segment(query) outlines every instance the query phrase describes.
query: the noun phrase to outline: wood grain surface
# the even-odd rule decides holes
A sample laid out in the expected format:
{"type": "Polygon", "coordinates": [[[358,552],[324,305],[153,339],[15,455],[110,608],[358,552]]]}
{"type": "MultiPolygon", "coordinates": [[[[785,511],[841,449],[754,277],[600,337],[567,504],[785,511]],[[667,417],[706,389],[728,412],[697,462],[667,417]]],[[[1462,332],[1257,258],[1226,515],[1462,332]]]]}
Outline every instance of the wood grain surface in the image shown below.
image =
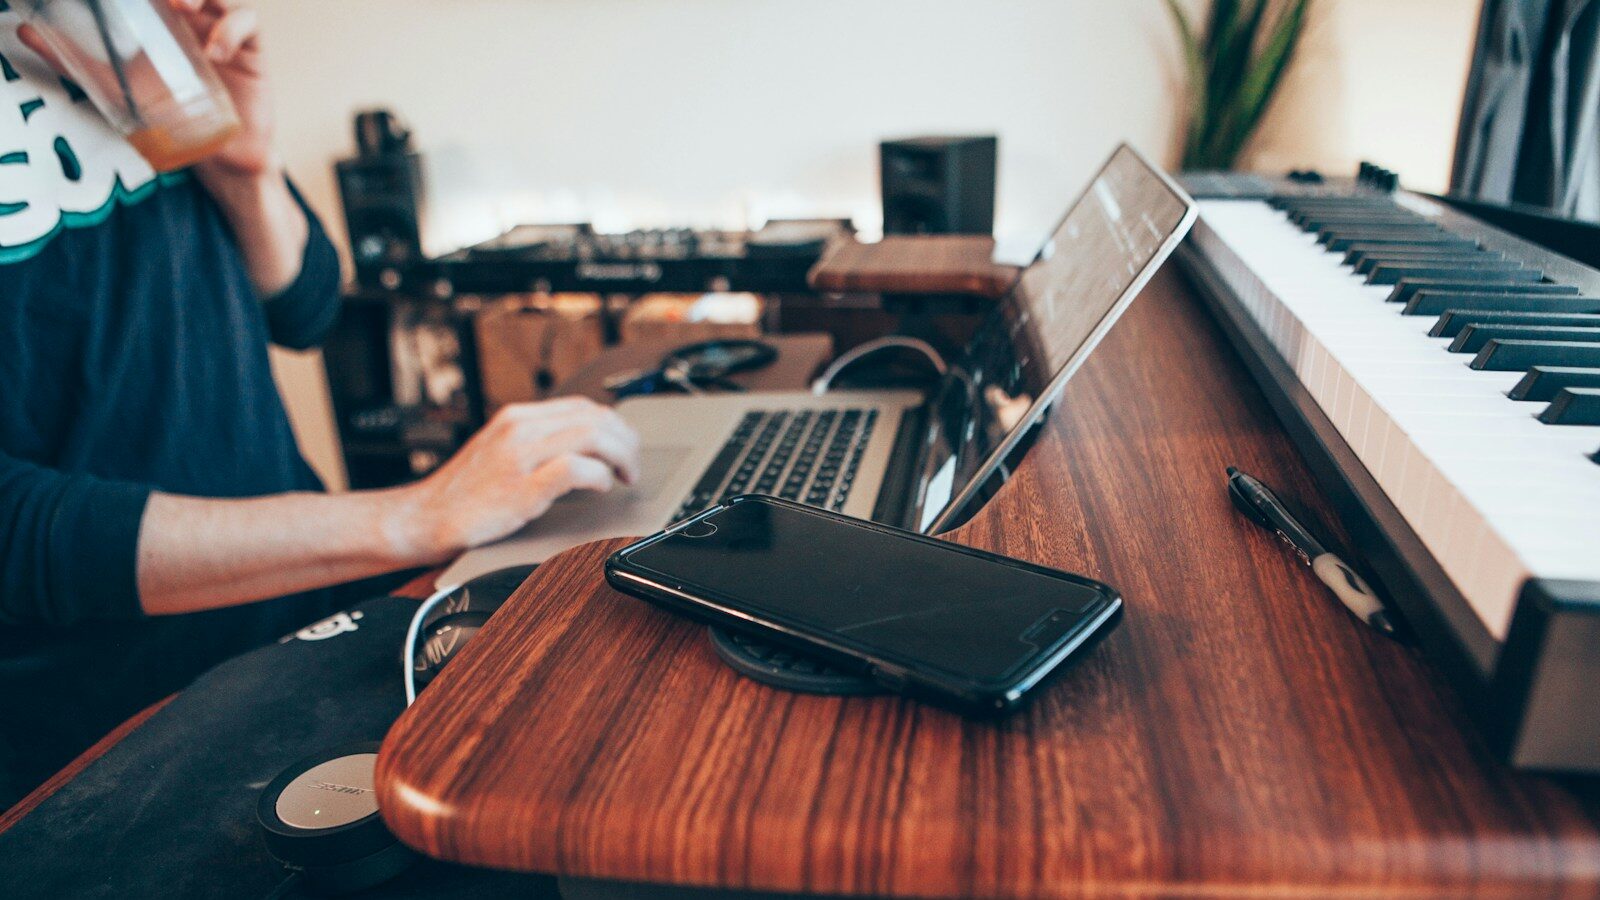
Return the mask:
{"type": "Polygon", "coordinates": [[[808,276],[808,283],[816,290],[838,293],[933,294],[966,294],[991,298],[1003,296],[1019,273],[1017,267],[993,263],[994,240],[987,236],[953,235],[890,236],[872,244],[845,240],[833,242],[808,276]]]}
{"type": "Polygon", "coordinates": [[[1183,284],[1169,272],[1156,279],[1074,381],[1018,473],[955,540],[1109,581],[1126,596],[1124,624],[1020,713],[1000,722],[976,721],[897,698],[824,698],[783,693],[740,678],[716,661],[701,628],[607,588],[600,564],[622,541],[580,547],[544,565],[395,726],[379,755],[378,786],[386,820],[404,841],[434,857],[581,877],[779,891],[940,896],[1003,895],[1600,895],[1600,793],[1594,785],[1513,773],[1492,757],[1446,685],[1415,652],[1356,623],[1296,560],[1228,505],[1222,469],[1232,463],[1270,483],[1325,535],[1340,538],[1301,463],[1235,358],[1183,284]]]}

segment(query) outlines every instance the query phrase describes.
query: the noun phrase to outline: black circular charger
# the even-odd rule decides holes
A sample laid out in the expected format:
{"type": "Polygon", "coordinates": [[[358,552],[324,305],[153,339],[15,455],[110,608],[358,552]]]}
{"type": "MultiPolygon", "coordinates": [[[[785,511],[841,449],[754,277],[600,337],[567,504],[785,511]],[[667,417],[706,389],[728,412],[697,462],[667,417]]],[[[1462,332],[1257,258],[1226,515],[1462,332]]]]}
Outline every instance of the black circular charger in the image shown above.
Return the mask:
{"type": "Polygon", "coordinates": [[[376,886],[402,873],[417,857],[388,831],[377,811],[374,774],[379,742],[365,742],[343,746],[304,758],[280,774],[268,785],[257,804],[257,818],[271,856],[300,875],[307,890],[324,895],[348,894],[376,886]]]}
{"type": "Polygon", "coordinates": [[[838,696],[882,693],[884,689],[869,677],[840,670],[826,663],[774,644],[716,627],[709,627],[708,631],[714,649],[720,659],[740,674],[766,685],[796,692],[838,696]]]}

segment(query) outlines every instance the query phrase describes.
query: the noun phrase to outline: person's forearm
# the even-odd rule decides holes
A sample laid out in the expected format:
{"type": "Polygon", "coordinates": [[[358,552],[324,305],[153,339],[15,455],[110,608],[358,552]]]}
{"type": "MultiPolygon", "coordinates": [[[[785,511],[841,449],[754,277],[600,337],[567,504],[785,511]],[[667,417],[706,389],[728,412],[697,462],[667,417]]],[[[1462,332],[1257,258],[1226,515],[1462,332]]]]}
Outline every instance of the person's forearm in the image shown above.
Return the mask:
{"type": "Polygon", "coordinates": [[[151,615],[187,613],[262,600],[411,567],[444,562],[452,550],[414,526],[420,519],[411,494],[402,489],[329,495],[300,493],[242,500],[206,499],[158,493],[151,495],[139,532],[137,578],[142,610],[151,615]]]}
{"type": "Polygon", "coordinates": [[[425,479],[399,488],[332,495],[296,493],[249,499],[207,499],[152,492],[138,524],[136,576],[141,611],[154,615],[187,613],[267,599],[411,567],[441,564],[465,549],[503,538],[546,512],[558,498],[574,490],[609,491],[616,483],[634,484],[639,476],[638,436],[616,412],[578,397],[535,404],[514,404],[503,409],[455,455],[425,479]]]}
{"type": "Polygon", "coordinates": [[[243,254],[252,283],[261,297],[269,298],[288,288],[299,275],[309,234],[309,226],[304,212],[291,193],[283,173],[275,169],[264,175],[213,175],[203,179],[204,185],[222,209],[243,254]]]}

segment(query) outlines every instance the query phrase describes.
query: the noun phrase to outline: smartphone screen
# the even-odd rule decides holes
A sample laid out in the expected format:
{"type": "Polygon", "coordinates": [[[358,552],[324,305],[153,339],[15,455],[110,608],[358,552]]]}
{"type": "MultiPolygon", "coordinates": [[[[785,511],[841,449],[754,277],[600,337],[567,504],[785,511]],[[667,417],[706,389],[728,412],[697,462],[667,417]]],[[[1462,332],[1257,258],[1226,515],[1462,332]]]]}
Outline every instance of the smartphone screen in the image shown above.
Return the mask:
{"type": "Polygon", "coordinates": [[[628,568],[652,575],[663,584],[804,632],[821,632],[870,651],[872,655],[939,670],[978,683],[1003,683],[1028,669],[1090,622],[1103,618],[1115,595],[1109,588],[1091,580],[795,506],[753,499],[740,501],[627,553],[628,568]]]}

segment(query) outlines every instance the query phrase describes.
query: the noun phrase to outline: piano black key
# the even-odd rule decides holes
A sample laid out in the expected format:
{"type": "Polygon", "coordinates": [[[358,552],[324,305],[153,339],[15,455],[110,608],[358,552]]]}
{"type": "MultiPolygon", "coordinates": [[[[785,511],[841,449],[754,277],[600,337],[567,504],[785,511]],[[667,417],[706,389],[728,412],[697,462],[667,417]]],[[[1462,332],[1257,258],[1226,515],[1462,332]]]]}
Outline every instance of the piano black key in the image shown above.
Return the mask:
{"type": "Polygon", "coordinates": [[[1581,292],[1576,286],[1551,282],[1472,282],[1450,279],[1405,278],[1401,280],[1387,298],[1388,302],[1407,302],[1418,290],[1483,293],[1494,291],[1533,294],[1576,295],[1581,292]]]}
{"type": "Polygon", "coordinates": [[[1425,241],[1434,236],[1454,237],[1431,222],[1412,225],[1395,225],[1379,227],[1343,226],[1328,226],[1317,231],[1318,243],[1330,246],[1330,249],[1339,249],[1331,243],[1338,240],[1372,240],[1384,238],[1395,238],[1416,241],[1425,241]]]}
{"type": "Polygon", "coordinates": [[[1407,259],[1422,256],[1434,256],[1471,257],[1481,254],[1483,258],[1504,259],[1503,254],[1482,249],[1472,244],[1463,243],[1458,245],[1452,244],[1357,244],[1347,248],[1343,260],[1346,265],[1359,266],[1362,261],[1377,258],[1407,259]]]}
{"type": "Polygon", "coordinates": [[[1308,205],[1284,211],[1291,215],[1323,215],[1336,217],[1353,218],[1360,220],[1380,220],[1400,218],[1406,218],[1419,221],[1432,221],[1414,212],[1396,205],[1385,206],[1381,205],[1362,204],[1345,206],[1315,205],[1308,205]]]}
{"type": "Polygon", "coordinates": [[[1443,312],[1428,334],[1434,337],[1454,337],[1469,324],[1500,325],[1519,325],[1561,327],[1600,328],[1600,314],[1580,314],[1491,310],[1470,310],[1450,309],[1443,312]]]}
{"type": "Polygon", "coordinates": [[[1423,263],[1390,263],[1377,266],[1369,274],[1367,280],[1368,284],[1392,285],[1404,278],[1451,278],[1466,280],[1477,278],[1481,280],[1538,282],[1544,278],[1540,270],[1525,268],[1520,262],[1486,260],[1482,262],[1468,262],[1434,265],[1423,263]]]}
{"type": "Polygon", "coordinates": [[[1298,224],[1303,223],[1325,222],[1330,223],[1380,224],[1389,222],[1412,223],[1430,221],[1420,215],[1406,210],[1365,208],[1310,208],[1297,210],[1289,214],[1290,219],[1298,224]]]}
{"type": "Polygon", "coordinates": [[[1541,422],[1554,425],[1584,425],[1593,426],[1600,425],[1600,388],[1567,387],[1556,393],[1549,406],[1537,416],[1541,422]]]}
{"type": "Polygon", "coordinates": [[[1302,211],[1290,215],[1290,221],[1305,230],[1318,231],[1325,227],[1340,226],[1372,226],[1433,224],[1426,219],[1413,213],[1393,213],[1366,211],[1302,211]]]}
{"type": "Polygon", "coordinates": [[[1580,343],[1600,343],[1600,328],[1536,326],[1474,323],[1461,330],[1447,349],[1453,353],[1477,353],[1490,340],[1554,341],[1580,343]]]}
{"type": "Polygon", "coordinates": [[[1440,316],[1447,310],[1488,310],[1534,312],[1558,312],[1587,314],[1600,313],[1600,299],[1579,296],[1495,293],[1443,292],[1420,291],[1411,297],[1402,310],[1403,315],[1423,315],[1440,316]]]}
{"type": "MultiPolygon", "coordinates": [[[[1378,265],[1391,264],[1438,265],[1442,266],[1494,262],[1505,262],[1504,257],[1475,249],[1455,251],[1386,253],[1363,253],[1351,267],[1359,274],[1370,274],[1378,265]]],[[[1348,256],[1346,262],[1350,264],[1348,256]]]]}
{"type": "Polygon", "coordinates": [[[1365,258],[1376,255],[1432,253],[1468,254],[1480,250],[1477,245],[1466,241],[1456,243],[1360,243],[1352,244],[1346,248],[1343,262],[1347,265],[1355,265],[1365,258]]]}
{"type": "Polygon", "coordinates": [[[1351,209],[1362,208],[1391,210],[1400,208],[1393,200],[1387,197],[1345,196],[1299,196],[1287,195],[1273,198],[1269,203],[1272,207],[1288,210],[1294,210],[1316,208],[1347,208],[1351,209]]]}
{"type": "Polygon", "coordinates": [[[1331,251],[1342,252],[1356,244],[1398,244],[1447,245],[1458,245],[1475,246],[1472,242],[1442,230],[1424,233],[1343,235],[1318,241],[1331,251]]]}
{"type": "Polygon", "coordinates": [[[1551,341],[1514,340],[1489,340],[1469,364],[1474,369],[1490,371],[1525,371],[1537,365],[1587,368],[1600,367],[1600,344],[1551,341]]]}
{"type": "Polygon", "coordinates": [[[1557,367],[1553,366],[1533,366],[1507,394],[1510,399],[1516,400],[1549,402],[1564,387],[1600,388],[1600,368],[1557,367]]]}

